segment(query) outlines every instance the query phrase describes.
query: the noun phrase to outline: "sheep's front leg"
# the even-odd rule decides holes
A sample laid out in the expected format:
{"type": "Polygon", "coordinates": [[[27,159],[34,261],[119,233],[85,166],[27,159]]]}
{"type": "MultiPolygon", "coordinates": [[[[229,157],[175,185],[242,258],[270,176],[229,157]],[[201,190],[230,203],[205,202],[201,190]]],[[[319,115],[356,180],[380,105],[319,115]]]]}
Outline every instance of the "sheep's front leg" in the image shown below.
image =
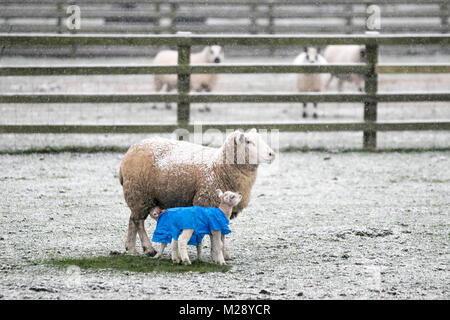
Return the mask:
{"type": "Polygon", "coordinates": [[[152,257],[157,253],[152,246],[145,229],[144,223],[145,221],[144,219],[140,219],[135,221],[142,246],[143,249],[145,254],[151,257],[152,257]]]}
{"type": "Polygon", "coordinates": [[[160,251],[153,257],[156,259],[160,258],[162,255],[167,245],[167,243],[162,242],[160,246],[160,251]]]}
{"type": "Polygon", "coordinates": [[[225,236],[223,235],[221,235],[222,247],[223,256],[225,260],[231,260],[231,257],[228,251],[228,249],[225,244],[225,236]]]}
{"type": "Polygon", "coordinates": [[[194,229],[184,229],[180,235],[178,239],[178,247],[179,255],[183,264],[188,265],[192,264],[191,263],[187,252],[187,244],[192,235],[194,231],[194,229]]]}
{"type": "Polygon", "coordinates": [[[226,265],[225,260],[223,254],[222,237],[221,232],[220,230],[216,231],[212,230],[211,233],[212,233],[211,240],[211,249],[212,257],[213,261],[220,265],[226,265]]]}

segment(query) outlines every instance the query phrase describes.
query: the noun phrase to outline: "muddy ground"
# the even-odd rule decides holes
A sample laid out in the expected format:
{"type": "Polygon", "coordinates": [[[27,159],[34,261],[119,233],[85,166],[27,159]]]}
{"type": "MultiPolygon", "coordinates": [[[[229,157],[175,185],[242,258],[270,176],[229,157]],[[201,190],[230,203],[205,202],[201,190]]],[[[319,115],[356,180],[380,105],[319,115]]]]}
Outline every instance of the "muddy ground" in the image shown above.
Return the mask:
{"type": "MultiPolygon", "coordinates": [[[[450,169],[450,152],[396,153],[281,153],[278,163],[260,167],[250,206],[231,224],[232,233],[228,241],[233,258],[231,271],[224,273],[144,274],[114,271],[81,271],[75,268],[58,269],[41,262],[52,257],[72,257],[108,255],[110,251],[123,251],[128,219],[128,213],[117,176],[122,154],[116,153],[79,154],[75,153],[16,155],[0,155],[0,299],[92,299],[174,299],[178,298],[197,299],[352,299],[359,298],[382,299],[450,299],[449,245],[450,169]]],[[[147,229],[152,231],[155,225],[147,221],[147,229]]]]}

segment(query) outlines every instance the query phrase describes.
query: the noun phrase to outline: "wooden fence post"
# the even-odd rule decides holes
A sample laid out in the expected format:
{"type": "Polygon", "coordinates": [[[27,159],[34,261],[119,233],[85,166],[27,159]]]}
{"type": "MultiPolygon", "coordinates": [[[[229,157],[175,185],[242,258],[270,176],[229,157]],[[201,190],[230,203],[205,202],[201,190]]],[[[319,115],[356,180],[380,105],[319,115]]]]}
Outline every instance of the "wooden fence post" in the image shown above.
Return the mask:
{"type": "MultiPolygon", "coordinates": [[[[377,101],[376,96],[378,88],[378,77],[376,71],[376,67],[378,60],[378,44],[374,43],[367,43],[366,46],[366,58],[367,70],[365,74],[365,92],[368,97],[364,100],[364,121],[368,124],[372,124],[377,121],[377,101]]],[[[377,134],[375,130],[365,130],[363,133],[363,148],[366,150],[371,150],[376,149],[377,145],[377,134]]]]}
{"type": "Polygon", "coordinates": [[[190,90],[190,72],[185,68],[179,68],[181,67],[188,67],[190,64],[190,57],[191,47],[190,40],[191,32],[179,32],[176,34],[180,36],[178,43],[178,67],[179,67],[177,74],[178,78],[177,85],[178,94],[179,98],[177,106],[177,122],[179,127],[185,127],[189,124],[190,114],[190,103],[188,97],[190,90]]]}
{"type": "Polygon", "coordinates": [[[441,23],[442,30],[440,31],[443,33],[447,33],[449,30],[448,17],[449,19],[448,8],[448,4],[445,2],[444,2],[440,4],[441,23]]]}

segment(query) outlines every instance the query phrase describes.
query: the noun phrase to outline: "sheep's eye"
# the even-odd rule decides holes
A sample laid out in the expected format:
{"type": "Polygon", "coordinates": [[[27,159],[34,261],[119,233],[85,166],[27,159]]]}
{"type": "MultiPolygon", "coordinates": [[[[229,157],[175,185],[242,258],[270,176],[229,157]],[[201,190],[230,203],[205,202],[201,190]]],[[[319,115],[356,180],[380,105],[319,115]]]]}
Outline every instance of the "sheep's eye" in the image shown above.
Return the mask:
{"type": "Polygon", "coordinates": [[[246,138],[246,143],[249,144],[251,143],[251,141],[247,139],[246,138]]]}

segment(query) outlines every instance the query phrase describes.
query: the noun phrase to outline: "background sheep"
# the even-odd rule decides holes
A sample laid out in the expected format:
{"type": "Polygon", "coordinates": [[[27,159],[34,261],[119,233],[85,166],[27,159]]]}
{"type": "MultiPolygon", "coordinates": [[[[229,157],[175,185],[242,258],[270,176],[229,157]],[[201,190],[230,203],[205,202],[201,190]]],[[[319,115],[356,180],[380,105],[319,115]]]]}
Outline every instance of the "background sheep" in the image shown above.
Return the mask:
{"type": "MultiPolygon", "coordinates": [[[[353,45],[331,45],[326,47],[324,54],[325,59],[330,63],[358,63],[365,62],[365,58],[366,54],[365,50],[365,46],[353,45]]],[[[328,88],[333,78],[338,78],[338,86],[337,84],[338,91],[342,91],[343,87],[345,81],[355,83],[357,86],[359,91],[363,91],[364,76],[360,74],[335,74],[330,77],[325,87],[328,88]]]]}
{"type": "MultiPolygon", "coordinates": [[[[152,256],[156,254],[147,235],[144,225],[144,221],[151,210],[157,207],[164,209],[176,207],[193,206],[217,207],[221,202],[215,191],[216,189],[227,190],[242,193],[242,201],[233,210],[231,218],[235,216],[247,206],[250,200],[250,192],[256,178],[258,165],[262,163],[271,163],[275,157],[274,151],[265,143],[256,130],[252,129],[247,133],[236,131],[228,136],[221,148],[212,148],[186,142],[159,138],[149,139],[130,147],[121,164],[119,176],[123,189],[125,200],[131,211],[125,250],[132,253],[136,252],[136,233],[139,233],[144,253],[152,256]]],[[[225,259],[230,258],[224,244],[223,249],[225,259]]]]}
{"type": "MultiPolygon", "coordinates": [[[[225,57],[221,46],[214,45],[205,47],[201,52],[190,55],[190,64],[221,63],[225,57]]],[[[216,84],[218,78],[218,74],[193,74],[191,77],[191,89],[198,92],[206,91],[207,92],[212,91],[216,84]]],[[[177,89],[177,74],[156,74],[154,77],[154,87],[156,92],[168,92],[177,89]]],[[[176,65],[178,60],[178,51],[166,50],[158,53],[154,60],[154,64],[159,65],[176,65]]],[[[210,111],[209,107],[205,106],[202,111],[210,111]]],[[[166,104],[166,107],[170,109],[170,104],[166,104]]]]}
{"type": "MultiPolygon", "coordinates": [[[[324,87],[324,83],[326,74],[312,73],[307,73],[303,74],[297,74],[297,88],[299,92],[318,92],[322,91],[324,87]]],[[[293,64],[324,64],[328,62],[325,59],[320,53],[320,49],[312,47],[305,48],[303,52],[296,57],[293,64]]],[[[304,119],[308,116],[307,109],[307,102],[303,102],[303,113],[302,115],[304,119]]],[[[316,118],[318,117],[317,110],[317,103],[313,101],[313,117],[316,118]]]]}

